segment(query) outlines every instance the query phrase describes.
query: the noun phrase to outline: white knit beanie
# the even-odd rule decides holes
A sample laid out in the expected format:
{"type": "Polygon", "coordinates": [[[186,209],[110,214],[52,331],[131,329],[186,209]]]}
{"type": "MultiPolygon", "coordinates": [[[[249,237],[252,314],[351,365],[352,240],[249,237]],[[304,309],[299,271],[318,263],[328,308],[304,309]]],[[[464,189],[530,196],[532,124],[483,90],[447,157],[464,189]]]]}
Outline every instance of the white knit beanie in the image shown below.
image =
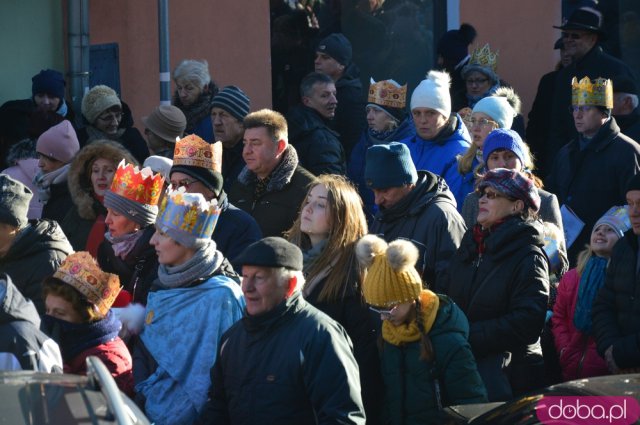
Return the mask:
{"type": "Polygon", "coordinates": [[[520,111],[520,106],[521,102],[519,96],[514,92],[512,88],[502,87],[492,96],[486,97],[477,102],[473,109],[473,113],[479,112],[485,114],[498,123],[499,128],[505,128],[510,129],[514,119],[520,111]]]}
{"type": "Polygon", "coordinates": [[[410,106],[412,110],[419,107],[431,108],[439,112],[448,119],[451,114],[451,99],[449,90],[450,86],[450,78],[449,74],[443,71],[430,71],[425,80],[421,81],[412,94],[410,106]]]}

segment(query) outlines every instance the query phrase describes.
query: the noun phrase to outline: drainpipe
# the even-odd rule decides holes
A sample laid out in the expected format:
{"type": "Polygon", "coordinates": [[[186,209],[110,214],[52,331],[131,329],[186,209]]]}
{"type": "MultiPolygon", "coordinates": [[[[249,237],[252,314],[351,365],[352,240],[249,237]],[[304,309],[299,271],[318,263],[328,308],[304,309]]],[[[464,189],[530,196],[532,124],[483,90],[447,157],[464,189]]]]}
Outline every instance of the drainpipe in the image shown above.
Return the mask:
{"type": "Polygon", "coordinates": [[[158,20],[159,42],[159,66],[160,96],[160,105],[171,105],[171,87],[169,49],[169,17],[168,4],[169,0],[158,0],[158,20]]]}
{"type": "Polygon", "coordinates": [[[72,106],[76,116],[76,125],[82,126],[81,104],[83,96],[89,89],[90,54],[89,43],[89,0],[68,0],[68,53],[69,69],[68,76],[72,106]]]}

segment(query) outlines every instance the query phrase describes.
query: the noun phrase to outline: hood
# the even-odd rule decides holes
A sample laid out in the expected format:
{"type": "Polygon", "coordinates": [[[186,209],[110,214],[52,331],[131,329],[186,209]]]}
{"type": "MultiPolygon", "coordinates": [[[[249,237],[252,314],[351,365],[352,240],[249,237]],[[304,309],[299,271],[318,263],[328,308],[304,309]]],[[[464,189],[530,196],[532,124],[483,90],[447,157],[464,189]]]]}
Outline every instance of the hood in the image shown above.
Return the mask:
{"type": "Polygon", "coordinates": [[[6,159],[6,163],[8,167],[15,165],[18,165],[18,161],[28,159],[37,159],[37,155],[35,147],[36,144],[34,140],[30,139],[24,139],[19,142],[11,146],[7,155],[6,159]]]}
{"type": "Polygon", "coordinates": [[[10,261],[25,257],[29,258],[43,251],[48,251],[53,250],[58,251],[66,256],[70,254],[74,251],[62,230],[56,221],[48,220],[38,220],[33,222],[27,227],[20,232],[7,254],[3,259],[5,261],[10,261]]]}
{"type": "Polygon", "coordinates": [[[344,87],[353,87],[362,88],[362,83],[360,79],[360,71],[358,67],[353,63],[352,63],[346,67],[342,76],[339,80],[335,82],[336,89],[344,87]]]}
{"type": "Polygon", "coordinates": [[[94,205],[97,202],[93,196],[93,190],[90,178],[90,167],[93,161],[98,158],[104,158],[113,161],[115,168],[123,158],[129,163],[137,164],[137,162],[131,153],[118,142],[106,140],[98,140],[91,143],[80,150],[71,163],[67,179],[70,194],[75,205],[77,206],[80,217],[85,219],[92,220],[97,217],[97,212],[94,205]]]}
{"type": "Polygon", "coordinates": [[[467,318],[459,307],[446,295],[438,294],[440,302],[436,319],[429,333],[430,338],[434,338],[443,334],[449,334],[455,332],[463,335],[464,339],[468,339],[469,331],[469,324],[467,318]]]}
{"type": "Polygon", "coordinates": [[[287,119],[289,131],[289,139],[293,143],[311,133],[317,130],[322,130],[331,132],[337,137],[339,137],[337,133],[328,127],[327,123],[321,115],[313,109],[303,105],[294,106],[287,115],[287,119]]]}
{"type": "Polygon", "coordinates": [[[13,283],[10,277],[6,274],[2,273],[0,276],[0,323],[3,324],[18,321],[25,321],[33,324],[36,328],[40,328],[40,318],[36,309],[32,301],[25,298],[13,283]]]}

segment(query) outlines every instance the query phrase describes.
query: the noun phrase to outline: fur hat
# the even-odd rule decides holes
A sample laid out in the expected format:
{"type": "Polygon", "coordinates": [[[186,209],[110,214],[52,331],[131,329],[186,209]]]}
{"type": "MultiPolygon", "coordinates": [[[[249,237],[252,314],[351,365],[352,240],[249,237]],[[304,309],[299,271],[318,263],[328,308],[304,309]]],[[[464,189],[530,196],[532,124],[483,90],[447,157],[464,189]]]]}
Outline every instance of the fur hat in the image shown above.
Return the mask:
{"type": "Polygon", "coordinates": [[[242,122],[250,110],[250,99],[241,89],[235,86],[227,86],[217,93],[212,100],[212,107],[217,107],[226,111],[239,121],[242,122]]]}
{"type": "Polygon", "coordinates": [[[175,106],[171,105],[162,105],[155,108],[149,115],[142,118],[142,121],[145,127],[162,139],[171,143],[175,143],[177,138],[182,138],[187,124],[186,118],[183,112],[175,106]]]}
{"type": "Polygon", "coordinates": [[[491,153],[498,149],[503,149],[512,151],[519,158],[523,168],[525,167],[527,163],[526,158],[528,157],[524,143],[517,132],[508,128],[500,128],[490,132],[487,136],[484,143],[482,152],[484,164],[486,164],[491,153]]]}
{"type": "Polygon", "coordinates": [[[32,96],[44,93],[57,98],[63,101],[65,96],[65,86],[66,84],[63,75],[58,71],[50,69],[42,70],[36,75],[32,77],[32,96]]]}
{"type": "Polygon", "coordinates": [[[347,67],[352,61],[352,46],[350,41],[341,33],[333,33],[321,40],[316,50],[325,53],[330,56],[339,63],[347,67]]]}
{"type": "Polygon", "coordinates": [[[38,139],[36,146],[36,152],[60,161],[65,164],[69,163],[80,148],[78,139],[75,131],[69,120],[64,120],[43,133],[38,139]]]}
{"type": "Polygon", "coordinates": [[[526,206],[537,212],[540,207],[540,198],[536,187],[531,179],[519,171],[510,169],[496,168],[484,174],[478,185],[478,190],[483,191],[485,188],[490,187],[512,199],[523,201],[526,206]]]}
{"type": "Polygon", "coordinates": [[[0,174],[0,223],[5,223],[16,227],[20,229],[26,225],[28,221],[27,213],[29,208],[29,204],[33,195],[32,191],[22,183],[5,174],[0,174]]]}
{"type": "Polygon", "coordinates": [[[477,34],[476,30],[471,24],[463,23],[458,30],[448,30],[440,39],[437,46],[437,54],[443,57],[444,60],[454,66],[463,61],[468,55],[468,47],[473,41],[477,34]]]}
{"type": "Polygon", "coordinates": [[[497,122],[500,128],[505,128],[510,129],[514,119],[520,111],[521,101],[519,97],[511,87],[500,87],[494,95],[486,97],[477,102],[472,112],[479,112],[487,115],[497,122]]]}
{"type": "Polygon", "coordinates": [[[410,104],[411,110],[420,107],[430,108],[437,111],[447,118],[451,116],[451,97],[449,92],[451,79],[448,73],[443,71],[430,71],[425,79],[417,86],[412,95],[410,104]]]}
{"type": "Polygon", "coordinates": [[[374,145],[367,149],[366,156],[364,178],[368,187],[374,189],[382,189],[416,183],[418,177],[417,172],[410,155],[408,147],[402,143],[392,142],[391,143],[374,145]]]}
{"type": "Polygon", "coordinates": [[[423,289],[421,278],[415,267],[419,254],[418,249],[410,241],[399,239],[388,244],[380,237],[373,235],[366,235],[356,243],[356,255],[361,265],[367,269],[366,276],[363,283],[363,294],[367,303],[378,307],[391,307],[399,304],[417,299],[423,289]]]}
{"type": "Polygon", "coordinates": [[[302,252],[299,247],[280,237],[266,237],[250,245],[235,259],[234,264],[274,268],[283,267],[291,270],[302,271],[303,265],[303,259],[302,252]]]}
{"type": "Polygon", "coordinates": [[[92,126],[97,119],[99,115],[108,109],[114,106],[122,107],[121,101],[115,91],[106,85],[97,85],[90,89],[85,95],[82,100],[81,110],[83,115],[92,126]]]}

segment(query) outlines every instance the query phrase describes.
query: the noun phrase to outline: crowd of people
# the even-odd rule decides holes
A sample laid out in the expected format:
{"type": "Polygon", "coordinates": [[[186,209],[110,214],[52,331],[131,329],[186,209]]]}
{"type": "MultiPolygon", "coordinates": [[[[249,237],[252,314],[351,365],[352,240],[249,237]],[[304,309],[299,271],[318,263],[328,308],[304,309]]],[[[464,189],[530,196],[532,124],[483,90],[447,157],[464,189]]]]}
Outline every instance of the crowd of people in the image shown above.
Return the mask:
{"type": "Polygon", "coordinates": [[[133,398],[155,424],[279,423],[412,424],[442,423],[444,406],[507,400],[562,380],[640,371],[640,162],[638,94],[631,69],[598,47],[602,31],[597,10],[577,9],[562,26],[557,46],[564,55],[557,71],[544,76],[526,128],[517,91],[498,77],[496,54],[487,43],[468,53],[476,31],[468,24],[446,33],[438,45],[440,69],[433,69],[409,91],[405,81],[371,78],[368,93],[362,91],[349,37],[333,32],[315,46],[315,69],[301,79],[299,102],[282,113],[270,109],[252,110],[249,96],[238,86],[217,87],[205,61],[186,59],[175,67],[173,105],[158,106],[142,119],[144,135],[134,126],[131,110],[112,88],[99,84],[85,94],[78,120],[66,100],[63,74],[49,68],[33,76],[32,97],[0,106],[2,157],[8,167],[0,175],[0,360],[1,368],[84,374],[88,355],[101,358],[122,391],[133,398]],[[538,172],[535,157],[545,162],[538,172]]]}

